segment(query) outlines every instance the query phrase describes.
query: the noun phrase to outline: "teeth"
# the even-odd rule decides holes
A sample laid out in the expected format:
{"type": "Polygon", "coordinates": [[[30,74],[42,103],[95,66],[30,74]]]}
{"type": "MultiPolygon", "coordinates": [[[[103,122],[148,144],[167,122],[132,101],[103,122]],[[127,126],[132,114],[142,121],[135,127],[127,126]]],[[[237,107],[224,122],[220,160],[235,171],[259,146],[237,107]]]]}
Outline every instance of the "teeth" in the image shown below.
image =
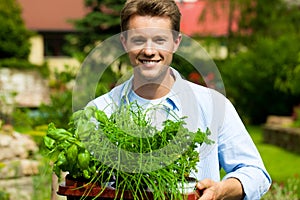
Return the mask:
{"type": "Polygon", "coordinates": [[[143,60],[145,61],[141,61],[145,64],[149,64],[156,63],[159,61],[149,61],[143,60]]]}

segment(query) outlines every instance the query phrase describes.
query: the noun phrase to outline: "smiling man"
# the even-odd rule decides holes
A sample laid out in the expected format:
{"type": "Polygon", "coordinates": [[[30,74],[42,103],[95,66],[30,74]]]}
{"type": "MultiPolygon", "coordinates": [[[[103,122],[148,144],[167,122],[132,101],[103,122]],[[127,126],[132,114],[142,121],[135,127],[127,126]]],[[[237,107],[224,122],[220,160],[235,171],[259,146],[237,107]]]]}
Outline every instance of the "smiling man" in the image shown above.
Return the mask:
{"type": "Polygon", "coordinates": [[[172,61],[173,56],[173,52],[175,52],[179,45],[181,40],[181,35],[174,36],[170,18],[165,16],[161,17],[153,16],[145,16],[135,15],[131,17],[126,26],[128,28],[126,32],[121,35],[121,39],[124,47],[128,53],[131,63],[134,67],[133,89],[141,97],[149,99],[157,99],[167,94],[174,83],[175,79],[171,72],[170,67],[169,67],[172,61]]]}
{"type": "MultiPolygon", "coordinates": [[[[123,46],[128,55],[134,70],[133,75],[129,80],[113,89],[108,93],[89,102],[88,106],[94,106],[110,114],[111,105],[117,105],[135,101],[146,108],[150,105],[163,105],[166,111],[171,110],[181,117],[185,116],[192,119],[193,128],[205,129],[209,127],[215,136],[215,143],[206,156],[202,157],[197,165],[199,170],[193,174],[199,182],[195,186],[201,194],[199,200],[234,199],[258,200],[270,187],[271,179],[256,148],[235,109],[226,97],[208,88],[184,80],[176,70],[170,66],[173,59],[173,55],[178,49],[182,40],[182,36],[179,31],[181,14],[174,0],[128,0],[121,13],[121,31],[120,38],[123,46]],[[219,171],[222,167],[227,175],[221,180],[219,171]],[[213,102],[222,102],[216,104],[213,102]]],[[[168,112],[164,117],[169,118],[168,112]]]]}

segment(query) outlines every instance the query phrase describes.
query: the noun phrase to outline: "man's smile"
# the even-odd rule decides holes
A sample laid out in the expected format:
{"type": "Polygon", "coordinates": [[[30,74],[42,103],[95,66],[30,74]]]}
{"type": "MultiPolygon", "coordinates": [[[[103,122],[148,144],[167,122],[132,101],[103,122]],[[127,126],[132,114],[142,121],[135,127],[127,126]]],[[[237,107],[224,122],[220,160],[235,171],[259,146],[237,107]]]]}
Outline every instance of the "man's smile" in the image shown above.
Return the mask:
{"type": "Polygon", "coordinates": [[[156,64],[160,62],[162,60],[158,59],[160,60],[154,60],[142,59],[138,59],[139,61],[140,62],[146,65],[156,64]]]}

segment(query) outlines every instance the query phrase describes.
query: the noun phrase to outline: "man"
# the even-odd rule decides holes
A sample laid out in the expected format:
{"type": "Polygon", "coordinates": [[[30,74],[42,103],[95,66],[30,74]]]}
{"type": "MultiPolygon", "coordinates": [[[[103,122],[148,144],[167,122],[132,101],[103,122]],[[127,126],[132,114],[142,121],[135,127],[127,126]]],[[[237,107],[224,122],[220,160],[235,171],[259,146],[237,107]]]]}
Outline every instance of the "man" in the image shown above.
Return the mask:
{"type": "Polygon", "coordinates": [[[197,190],[202,194],[199,200],[218,199],[259,199],[270,187],[271,179],[266,170],[258,152],[232,104],[222,95],[209,89],[182,79],[178,72],[170,67],[173,57],[181,42],[182,36],[179,32],[181,14],[174,0],[128,0],[121,13],[121,41],[134,68],[133,77],[129,80],[113,89],[108,93],[91,101],[87,106],[94,106],[110,114],[109,105],[113,102],[122,103],[136,101],[141,105],[162,104],[166,107],[173,110],[180,116],[187,114],[190,117],[196,119],[193,125],[202,129],[206,127],[210,127],[216,136],[214,140],[215,144],[210,149],[206,156],[202,157],[197,165],[199,169],[195,176],[199,181],[196,185],[197,190]],[[215,121],[215,110],[219,106],[223,112],[215,121]],[[225,169],[226,176],[220,181],[219,168],[225,169]],[[213,105],[215,100],[222,104],[213,105]],[[187,112],[185,108],[189,108],[194,108],[187,112]],[[189,94],[191,98],[186,98],[189,94]]]}

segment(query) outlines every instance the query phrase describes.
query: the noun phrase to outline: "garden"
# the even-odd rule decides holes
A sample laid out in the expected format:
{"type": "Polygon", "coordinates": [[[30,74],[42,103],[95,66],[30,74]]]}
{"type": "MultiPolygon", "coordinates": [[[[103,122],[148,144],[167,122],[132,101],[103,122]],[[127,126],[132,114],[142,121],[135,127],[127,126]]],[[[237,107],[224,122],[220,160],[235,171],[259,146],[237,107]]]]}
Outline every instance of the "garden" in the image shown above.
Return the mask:
{"type": "MultiPolygon", "coordinates": [[[[13,1],[0,0],[0,24],[1,28],[0,37],[0,117],[0,200],[18,199],[33,200],[65,199],[56,193],[58,188],[52,184],[64,181],[63,171],[71,172],[72,178],[81,177],[91,180],[98,171],[95,166],[102,171],[102,182],[109,182],[113,173],[119,175],[119,182],[124,183],[120,190],[136,188],[133,183],[138,183],[138,189],[146,183],[159,195],[171,179],[181,182],[187,181],[187,175],[195,166],[198,154],[192,149],[196,144],[212,142],[207,138],[209,130],[190,133],[183,126],[183,119],[177,119],[176,123],[166,122],[162,131],[155,130],[148,124],[143,115],[137,115],[138,126],[125,118],[128,114],[126,108],[110,119],[103,113],[96,111],[74,113],[72,107],[73,88],[77,70],[68,65],[63,71],[51,71],[47,63],[37,65],[27,61],[30,50],[29,38],[36,33],[26,30],[20,15],[21,9],[13,1]],[[112,132],[118,136],[109,140],[121,145],[121,139],[130,138],[130,143],[124,143],[124,147],[133,152],[147,152],[161,148],[177,136],[172,133],[179,132],[181,137],[187,139],[186,134],[192,134],[195,138],[192,143],[174,143],[174,152],[167,152],[177,154],[175,146],[186,147],[188,153],[168,168],[161,168],[164,176],[166,171],[177,171],[179,175],[162,177],[157,185],[150,177],[158,175],[149,173],[144,176],[138,176],[127,173],[120,173],[113,167],[104,166],[91,156],[86,148],[95,149],[95,144],[83,145],[76,135],[76,130],[70,129],[70,125],[90,124],[85,116],[92,116],[97,120],[104,132],[95,132],[95,136],[103,139],[105,134],[112,132]],[[34,80],[40,80],[48,95],[45,101],[34,107],[20,106],[15,99],[18,93],[5,83],[7,70],[26,73],[34,71],[34,80]],[[128,136],[139,133],[135,131],[127,135],[119,129],[124,129],[124,124],[128,130],[151,130],[154,136],[152,141],[143,141],[152,145],[139,146],[141,141],[137,141],[128,136]],[[190,162],[186,162],[185,156],[195,159],[190,162]],[[4,7],[8,1],[15,6],[4,7]],[[112,121],[121,124],[121,128],[114,125],[112,121]],[[7,152],[14,152],[10,159],[7,152]],[[157,144],[157,140],[163,141],[163,145],[157,144]],[[67,159],[72,165],[66,164],[67,159]]],[[[300,138],[300,45],[300,17],[299,6],[288,5],[279,0],[255,1],[244,1],[232,0],[232,9],[239,8],[242,13],[238,31],[230,30],[226,37],[210,37],[196,36],[192,38],[207,47],[224,45],[229,49],[227,58],[214,60],[221,74],[228,99],[234,104],[257,148],[273,181],[270,191],[262,198],[266,200],[300,200],[300,138]],[[280,120],[270,125],[268,118],[275,115],[280,120]],[[282,119],[289,119],[287,123],[282,119]]],[[[73,23],[80,34],[71,34],[66,38],[68,42],[64,48],[73,57],[82,62],[99,41],[118,33],[117,15],[103,13],[94,7],[99,5],[97,0],[87,0],[85,5],[95,12],[73,23]],[[99,21],[106,21],[108,29],[99,30],[99,21]],[[100,15],[95,22],[94,15],[100,15]],[[93,32],[90,27],[94,27],[93,32]]],[[[128,64],[127,57],[122,57],[105,70],[96,88],[95,96],[109,92],[123,75],[122,68],[128,64]]],[[[172,65],[182,73],[188,80],[206,86],[209,81],[214,82],[213,74],[199,74],[189,62],[175,55],[172,65]]],[[[104,156],[115,155],[109,148],[93,154],[104,156]]],[[[95,125],[80,128],[83,133],[94,133],[95,125]]],[[[171,200],[178,197],[178,192],[175,188],[169,193],[171,200]]],[[[138,190],[134,197],[146,195],[142,190],[138,190]]],[[[120,0],[119,5],[111,8],[118,11],[124,1],[120,0]]],[[[103,146],[108,147],[104,140],[100,140],[103,146]]],[[[139,171],[141,166],[133,166],[139,171]]],[[[87,138],[92,136],[82,134],[87,138]]],[[[178,189],[178,184],[172,186],[178,189]]],[[[225,172],[220,171],[222,177],[225,172]]],[[[126,193],[120,193],[121,197],[126,193]]]]}

